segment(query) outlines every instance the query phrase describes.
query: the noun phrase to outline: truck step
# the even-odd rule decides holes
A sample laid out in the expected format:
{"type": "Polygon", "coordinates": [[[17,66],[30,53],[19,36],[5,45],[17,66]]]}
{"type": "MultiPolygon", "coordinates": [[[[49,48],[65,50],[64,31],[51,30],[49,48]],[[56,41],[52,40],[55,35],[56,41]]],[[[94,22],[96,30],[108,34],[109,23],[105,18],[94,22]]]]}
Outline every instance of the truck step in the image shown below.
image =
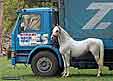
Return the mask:
{"type": "Polygon", "coordinates": [[[16,63],[27,63],[27,61],[25,60],[17,60],[16,63]]]}
{"type": "Polygon", "coordinates": [[[27,63],[28,55],[30,54],[26,53],[17,53],[16,56],[16,63],[27,63]]]}
{"type": "Polygon", "coordinates": [[[28,54],[22,53],[17,53],[16,56],[28,56],[28,54]]]}

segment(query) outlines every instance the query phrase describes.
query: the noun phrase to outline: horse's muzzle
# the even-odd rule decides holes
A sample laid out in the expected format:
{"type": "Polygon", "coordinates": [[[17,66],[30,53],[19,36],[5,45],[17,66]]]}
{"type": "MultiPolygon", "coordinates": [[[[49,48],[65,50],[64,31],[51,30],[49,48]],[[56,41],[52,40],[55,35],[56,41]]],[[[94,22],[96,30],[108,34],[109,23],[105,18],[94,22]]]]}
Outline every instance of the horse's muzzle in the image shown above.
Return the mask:
{"type": "Polygon", "coordinates": [[[57,36],[56,35],[52,35],[51,38],[52,39],[57,39],[57,36]]]}

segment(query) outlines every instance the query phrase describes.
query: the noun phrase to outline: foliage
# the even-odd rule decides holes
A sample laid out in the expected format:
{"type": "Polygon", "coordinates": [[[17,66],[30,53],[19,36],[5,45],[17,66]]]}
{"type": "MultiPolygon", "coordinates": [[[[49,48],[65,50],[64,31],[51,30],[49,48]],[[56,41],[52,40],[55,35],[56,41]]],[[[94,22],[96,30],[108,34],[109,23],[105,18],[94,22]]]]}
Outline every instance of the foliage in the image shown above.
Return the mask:
{"type": "MultiPolygon", "coordinates": [[[[16,10],[19,8],[20,4],[19,4],[18,4],[17,0],[4,0],[4,14],[3,25],[4,29],[3,27],[4,31],[2,32],[6,33],[7,32],[11,32],[12,28],[12,27],[15,22],[14,22],[16,18],[16,10]]],[[[24,4],[22,3],[21,3],[22,6],[24,4]]]]}

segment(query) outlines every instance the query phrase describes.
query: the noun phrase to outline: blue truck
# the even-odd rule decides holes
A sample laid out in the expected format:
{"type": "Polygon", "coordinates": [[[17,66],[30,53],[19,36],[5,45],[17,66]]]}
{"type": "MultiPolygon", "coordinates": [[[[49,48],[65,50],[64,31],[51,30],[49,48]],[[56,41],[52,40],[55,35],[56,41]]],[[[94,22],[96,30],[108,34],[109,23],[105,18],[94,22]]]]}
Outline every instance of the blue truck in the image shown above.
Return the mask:
{"type": "MultiPolygon", "coordinates": [[[[113,71],[113,18],[113,0],[58,0],[59,5],[57,9],[56,8],[52,8],[46,7],[36,8],[22,9],[17,11],[18,16],[12,32],[12,47],[11,45],[12,51],[12,65],[16,65],[18,63],[27,64],[31,64],[31,66],[32,70],[35,75],[46,76],[51,76],[59,74],[63,71],[64,67],[63,68],[63,63],[61,55],[59,51],[59,47],[55,47],[51,39],[51,35],[53,27],[57,24],[61,25],[73,38],[77,40],[81,40],[92,37],[97,38],[99,38],[103,40],[105,48],[104,61],[104,66],[110,67],[108,68],[113,71]]],[[[92,55],[90,53],[86,58],[86,55],[82,56],[76,58],[72,57],[70,62],[72,67],[76,67],[80,69],[94,69],[98,67],[92,55]]]]}

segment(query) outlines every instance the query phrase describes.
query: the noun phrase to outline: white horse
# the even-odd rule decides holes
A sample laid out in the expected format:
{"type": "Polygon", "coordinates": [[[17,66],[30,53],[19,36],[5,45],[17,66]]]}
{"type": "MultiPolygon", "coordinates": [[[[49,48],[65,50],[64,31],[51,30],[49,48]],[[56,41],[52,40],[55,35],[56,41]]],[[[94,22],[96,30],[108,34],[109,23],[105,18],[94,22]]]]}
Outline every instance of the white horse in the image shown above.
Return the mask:
{"type": "Polygon", "coordinates": [[[91,53],[94,57],[96,61],[97,65],[98,63],[97,77],[99,77],[103,66],[104,52],[104,45],[102,40],[94,38],[90,38],[80,41],[76,41],[73,39],[72,38],[63,28],[59,26],[55,26],[52,32],[51,38],[52,37],[58,37],[58,42],[60,46],[59,50],[62,56],[64,63],[64,71],[62,76],[67,76],[65,77],[69,76],[70,59],[70,53],[72,57],[78,57],[89,52],[91,52],[91,53]]]}

